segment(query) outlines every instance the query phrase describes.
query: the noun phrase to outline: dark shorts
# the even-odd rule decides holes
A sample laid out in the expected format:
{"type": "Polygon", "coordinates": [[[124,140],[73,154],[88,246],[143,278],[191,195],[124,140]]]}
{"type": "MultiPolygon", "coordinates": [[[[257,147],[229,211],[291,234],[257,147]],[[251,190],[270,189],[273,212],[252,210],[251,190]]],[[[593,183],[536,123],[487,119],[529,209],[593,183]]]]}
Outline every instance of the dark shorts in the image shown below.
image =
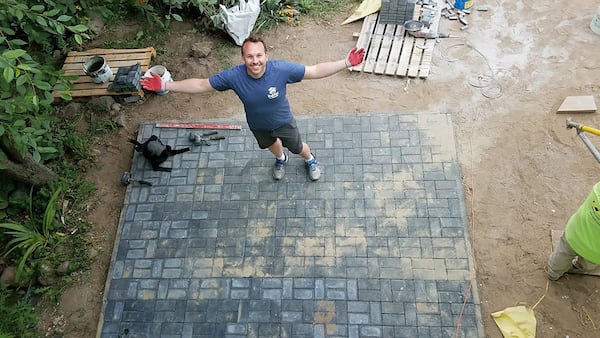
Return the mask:
{"type": "Polygon", "coordinates": [[[275,143],[278,137],[282,142],[283,146],[293,153],[298,154],[301,152],[303,147],[301,137],[295,120],[292,120],[290,123],[283,126],[270,132],[268,131],[263,131],[251,130],[255,137],[261,149],[265,149],[275,143]]]}

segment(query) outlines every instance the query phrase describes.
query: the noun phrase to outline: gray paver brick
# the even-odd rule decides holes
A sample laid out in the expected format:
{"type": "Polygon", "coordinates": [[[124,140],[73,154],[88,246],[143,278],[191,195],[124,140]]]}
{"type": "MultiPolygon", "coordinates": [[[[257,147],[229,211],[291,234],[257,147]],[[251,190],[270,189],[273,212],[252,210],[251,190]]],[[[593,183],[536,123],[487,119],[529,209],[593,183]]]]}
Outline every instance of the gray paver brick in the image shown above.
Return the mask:
{"type": "MultiPolygon", "coordinates": [[[[483,337],[480,308],[472,299],[463,299],[471,278],[472,255],[465,237],[468,230],[454,145],[438,136],[452,134],[451,114],[407,113],[332,116],[298,120],[299,127],[322,165],[323,177],[317,182],[308,181],[301,159],[291,155],[285,178],[277,183],[270,178],[272,155],[259,149],[247,127],[239,131],[223,131],[227,138],[214,147],[204,147],[169,159],[168,164],[174,167],[172,173],[154,173],[142,157],[135,153],[131,172],[153,182],[153,187],[130,185],[122,216],[118,244],[113,255],[101,337],[117,337],[127,329],[130,334],[188,337],[446,337],[453,335],[457,318],[462,313],[460,337],[483,337]]],[[[155,133],[170,144],[187,145],[187,131],[144,124],[140,128],[140,139],[155,133]]]]}

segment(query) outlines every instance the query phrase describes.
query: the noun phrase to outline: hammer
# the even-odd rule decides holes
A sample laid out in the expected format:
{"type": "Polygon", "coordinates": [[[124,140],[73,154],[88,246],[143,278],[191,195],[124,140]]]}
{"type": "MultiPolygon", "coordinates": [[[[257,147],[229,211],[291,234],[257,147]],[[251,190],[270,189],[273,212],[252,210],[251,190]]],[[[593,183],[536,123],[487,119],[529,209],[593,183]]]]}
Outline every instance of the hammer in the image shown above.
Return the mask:
{"type": "Polygon", "coordinates": [[[212,132],[203,133],[202,135],[198,135],[194,133],[190,133],[189,135],[189,139],[193,144],[198,145],[205,145],[209,146],[212,144],[207,140],[220,140],[225,139],[225,136],[217,135],[219,133],[216,131],[210,131],[212,132]],[[215,135],[216,136],[211,136],[211,135],[215,135]]]}

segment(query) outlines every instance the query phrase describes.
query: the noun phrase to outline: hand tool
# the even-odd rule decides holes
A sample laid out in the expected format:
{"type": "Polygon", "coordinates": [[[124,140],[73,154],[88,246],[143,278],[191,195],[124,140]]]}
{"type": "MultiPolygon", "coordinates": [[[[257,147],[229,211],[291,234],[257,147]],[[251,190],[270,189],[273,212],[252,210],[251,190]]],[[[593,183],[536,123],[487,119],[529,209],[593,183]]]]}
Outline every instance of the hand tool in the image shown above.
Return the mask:
{"type": "Polygon", "coordinates": [[[121,179],[121,183],[126,186],[130,184],[131,182],[135,182],[139,183],[143,185],[152,186],[152,183],[147,181],[135,179],[132,176],[130,172],[126,171],[122,174],[121,179]]]}
{"type": "Polygon", "coordinates": [[[567,129],[576,128],[577,134],[591,152],[598,162],[600,162],[600,153],[597,149],[589,139],[583,132],[587,132],[595,135],[600,136],[600,130],[598,129],[583,125],[579,123],[575,122],[569,117],[566,121],[566,125],[567,129]]]}
{"type": "Polygon", "coordinates": [[[450,34],[440,33],[433,31],[429,28],[425,27],[424,23],[416,20],[411,20],[405,22],[403,26],[406,31],[411,35],[417,38],[435,39],[440,38],[449,38],[450,34]]]}
{"type": "Polygon", "coordinates": [[[205,145],[210,146],[211,142],[208,141],[211,140],[220,140],[225,139],[225,136],[220,135],[219,136],[217,131],[210,131],[212,132],[207,132],[200,135],[198,135],[194,133],[190,133],[189,136],[189,140],[195,145],[205,145]]]}

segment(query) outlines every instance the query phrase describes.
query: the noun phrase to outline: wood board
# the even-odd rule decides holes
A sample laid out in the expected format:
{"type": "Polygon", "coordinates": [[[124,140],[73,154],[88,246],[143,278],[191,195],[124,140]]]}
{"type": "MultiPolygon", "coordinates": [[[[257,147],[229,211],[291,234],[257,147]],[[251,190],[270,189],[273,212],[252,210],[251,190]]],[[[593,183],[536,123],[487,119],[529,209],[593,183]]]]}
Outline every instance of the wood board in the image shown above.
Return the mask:
{"type": "MultiPolygon", "coordinates": [[[[402,25],[379,23],[379,11],[365,17],[361,31],[358,36],[357,47],[365,49],[365,61],[360,65],[350,68],[351,71],[358,71],[362,72],[395,76],[425,78],[429,75],[431,62],[435,45],[435,39],[416,38],[406,32],[402,25]]],[[[439,24],[443,2],[438,0],[435,15],[430,26],[432,31],[437,31],[439,24]]],[[[416,4],[413,19],[420,20],[421,6],[416,4]]]]}
{"type": "MultiPolygon", "coordinates": [[[[565,231],[559,230],[551,230],[551,235],[552,247],[553,251],[560,239],[560,238],[564,232],[565,231]]],[[[588,275],[600,276],[600,266],[599,268],[591,272],[585,274],[588,275]]]]}
{"type": "Polygon", "coordinates": [[[237,130],[241,130],[243,126],[236,124],[232,124],[210,123],[188,123],[166,122],[158,122],[154,125],[158,128],[172,128],[195,129],[220,129],[237,130]]]}
{"type": "Polygon", "coordinates": [[[597,111],[597,108],[593,96],[567,96],[564,100],[559,108],[558,107],[557,113],[593,113],[597,111]]]}
{"type": "MultiPolygon", "coordinates": [[[[139,63],[143,72],[147,71],[150,65],[151,60],[156,54],[156,50],[152,47],[140,49],[93,49],[86,51],[79,52],[73,51],[69,52],[62,69],[65,70],[65,75],[78,76],[77,80],[71,81],[73,87],[71,91],[71,96],[76,97],[106,95],[135,95],[144,96],[143,90],[132,92],[111,92],[107,90],[120,67],[129,67],[139,63]],[[90,77],[84,73],[82,66],[90,57],[95,55],[101,56],[105,59],[113,74],[109,82],[100,84],[94,83],[90,77]]],[[[61,93],[60,91],[54,91],[54,97],[59,97],[61,93]]]]}

